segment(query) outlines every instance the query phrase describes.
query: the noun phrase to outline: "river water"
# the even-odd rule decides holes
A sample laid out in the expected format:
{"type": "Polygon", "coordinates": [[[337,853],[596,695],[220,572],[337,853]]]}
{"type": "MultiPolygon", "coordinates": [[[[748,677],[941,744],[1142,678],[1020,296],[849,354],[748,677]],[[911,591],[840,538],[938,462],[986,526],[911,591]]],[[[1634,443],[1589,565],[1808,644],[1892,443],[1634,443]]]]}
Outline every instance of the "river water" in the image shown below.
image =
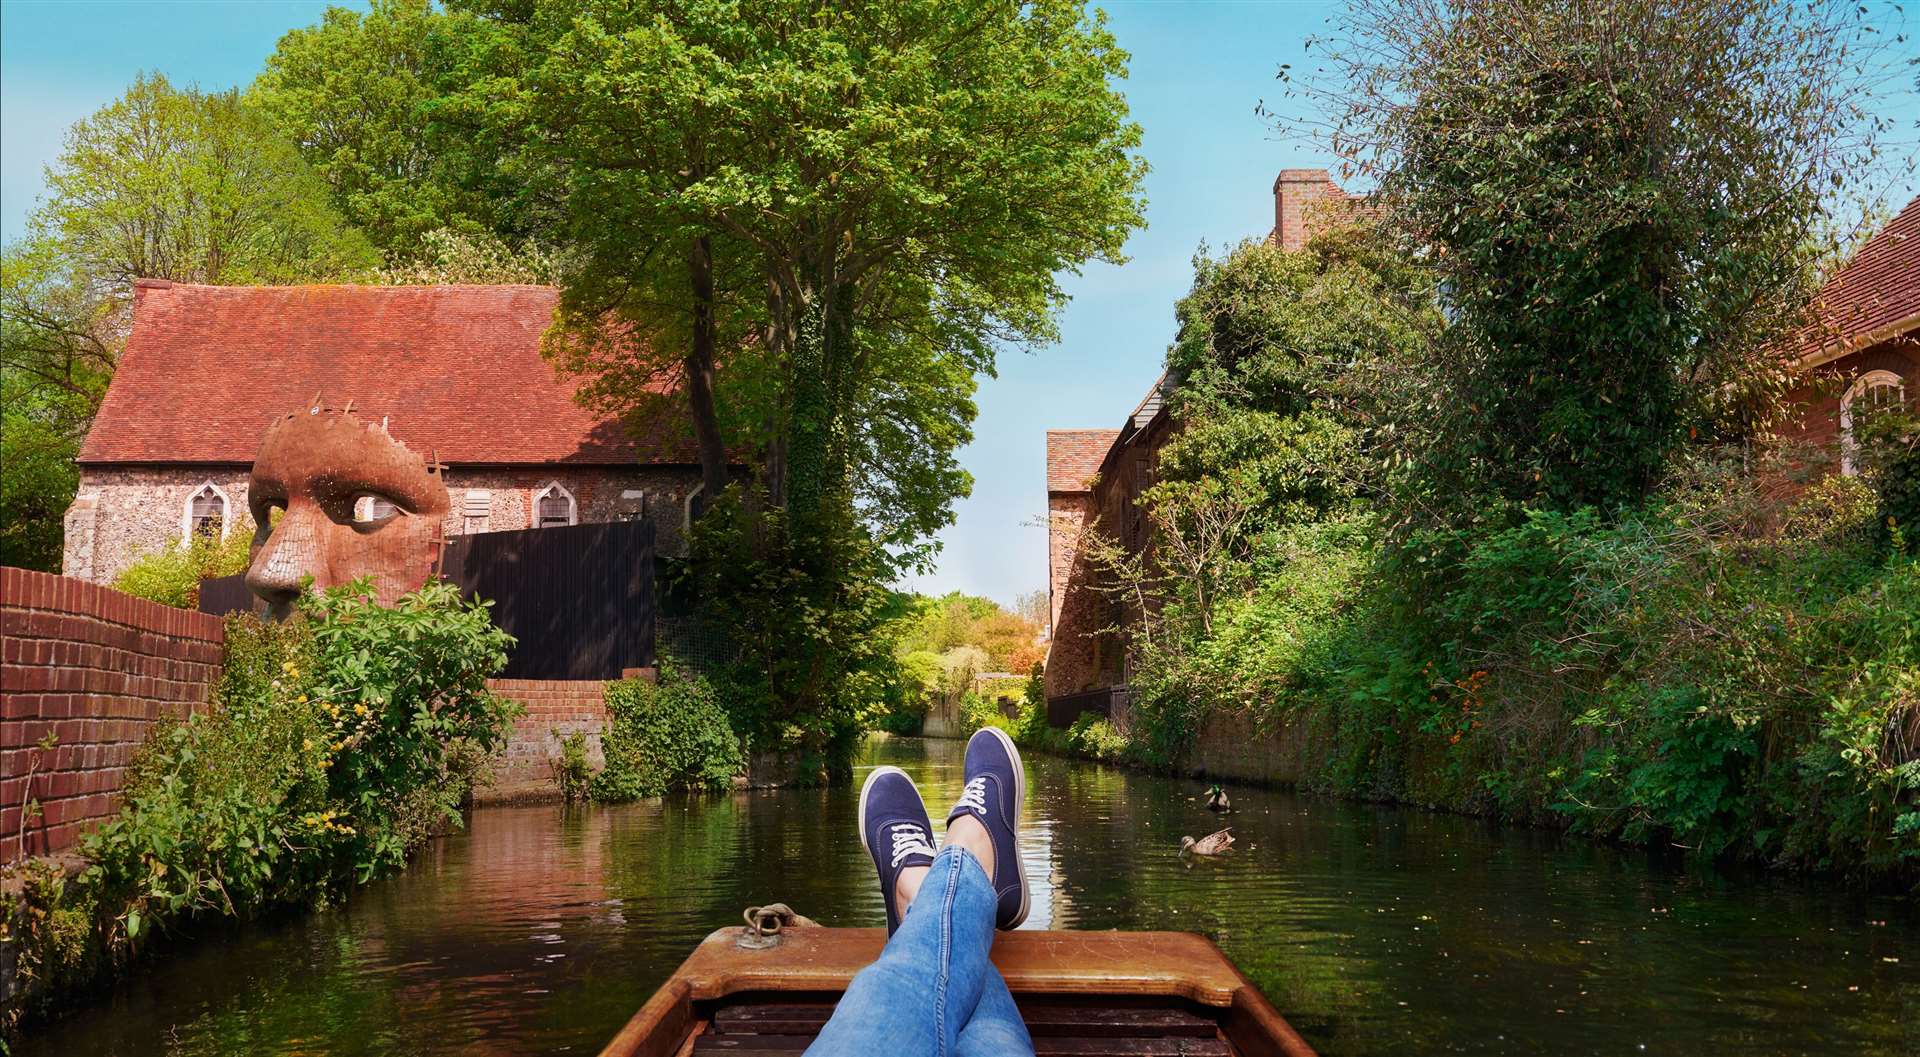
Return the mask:
{"type": "MultiPolygon", "coordinates": [[[[1644,853],[1450,816],[1235,788],[1237,851],[1224,860],[1181,861],[1178,838],[1210,831],[1198,783],[1032,756],[1023,854],[1036,889],[1028,928],[1194,930],[1214,938],[1326,1057],[1398,1054],[1920,1054],[1920,905],[1896,898],[1863,896],[1830,881],[1696,871],[1644,853]]],[[[464,833],[434,843],[405,874],[358,892],[346,907],[188,943],[96,1004],[24,1041],[22,1055],[188,1055],[593,1054],[709,930],[736,921],[743,906],[781,900],[829,925],[881,925],[883,909],[855,827],[855,789],[741,793],[569,811],[556,806],[479,809],[464,833]]],[[[915,776],[937,818],[961,787],[960,742],[873,739],[857,770],[892,762],[915,776]]]]}

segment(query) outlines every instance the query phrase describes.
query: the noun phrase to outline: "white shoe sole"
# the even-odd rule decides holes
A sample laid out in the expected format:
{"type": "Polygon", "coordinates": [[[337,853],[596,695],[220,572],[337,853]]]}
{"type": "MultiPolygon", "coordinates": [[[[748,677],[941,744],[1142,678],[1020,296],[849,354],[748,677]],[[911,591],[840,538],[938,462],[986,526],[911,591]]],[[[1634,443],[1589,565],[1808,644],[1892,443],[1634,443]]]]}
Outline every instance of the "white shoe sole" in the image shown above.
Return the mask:
{"type": "Polygon", "coordinates": [[[1017,746],[1006,732],[997,727],[987,726],[981,730],[999,739],[1012,762],[1016,789],[1016,812],[1013,820],[1014,856],[1021,894],[1020,907],[1011,923],[1005,926],[1006,930],[1017,929],[1026,919],[1030,911],[1031,892],[1018,842],[1020,815],[1024,809],[1025,784],[1024,765],[1017,746]]]}
{"type": "Polygon", "coordinates": [[[882,765],[875,768],[864,781],[860,794],[857,813],[859,832],[863,847],[871,858],[872,850],[868,838],[868,829],[866,824],[868,793],[875,781],[883,775],[889,773],[899,774],[910,779],[901,768],[890,765],[882,765]]]}

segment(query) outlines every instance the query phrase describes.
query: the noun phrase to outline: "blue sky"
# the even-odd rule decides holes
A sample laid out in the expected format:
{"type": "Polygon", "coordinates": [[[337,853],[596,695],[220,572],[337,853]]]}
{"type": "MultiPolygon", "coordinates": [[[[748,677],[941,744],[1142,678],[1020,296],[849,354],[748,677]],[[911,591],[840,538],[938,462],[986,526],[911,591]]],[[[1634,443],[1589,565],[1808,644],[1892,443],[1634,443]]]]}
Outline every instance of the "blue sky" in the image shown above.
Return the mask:
{"type": "MultiPolygon", "coordinates": [[[[973,496],[960,503],[936,571],[912,584],[926,591],[966,590],[1005,601],[1046,584],[1044,433],[1049,428],[1117,427],[1155,378],[1173,329],[1172,304],[1189,286],[1191,257],[1202,240],[1217,248],[1245,237],[1263,236],[1271,224],[1271,181],[1280,168],[1330,165],[1332,158],[1309,142],[1275,140],[1253,110],[1257,101],[1279,96],[1273,73],[1282,62],[1304,68],[1303,40],[1323,28],[1335,4],[1302,2],[1123,0],[1104,4],[1118,39],[1134,56],[1125,92],[1146,136],[1148,227],[1131,238],[1125,266],[1095,265],[1066,283],[1074,299],[1062,317],[1062,342],[1049,348],[1004,356],[997,379],[982,380],[975,440],[961,456],[976,480],[973,496]]],[[[303,0],[96,2],[85,0],[0,0],[0,233],[15,238],[42,187],[41,168],[56,156],[66,127],[116,97],[139,70],[159,70],[178,82],[214,88],[249,83],[282,32],[317,21],[328,3],[303,0]]],[[[1904,126],[1896,150],[1912,153],[1920,106],[1908,71],[1889,89],[1888,110],[1904,126]]]]}

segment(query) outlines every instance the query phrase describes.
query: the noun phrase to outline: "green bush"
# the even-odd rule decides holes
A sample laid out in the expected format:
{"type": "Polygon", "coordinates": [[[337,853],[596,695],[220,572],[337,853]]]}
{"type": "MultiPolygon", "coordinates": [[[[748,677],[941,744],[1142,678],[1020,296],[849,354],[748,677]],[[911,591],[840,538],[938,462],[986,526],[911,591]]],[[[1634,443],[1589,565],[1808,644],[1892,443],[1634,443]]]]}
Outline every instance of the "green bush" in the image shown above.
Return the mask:
{"type": "Polygon", "coordinates": [[[412,849],[457,816],[479,760],[503,743],[516,707],[487,690],[484,680],[504,666],[509,637],[492,625],[484,605],[463,603],[454,587],[438,580],[384,608],[375,603],[365,582],[303,598],[301,619],[268,625],[245,615],[229,619],[226,662],[212,708],[155,729],[129,771],[122,812],[85,839],[86,883],[98,891],[128,940],[137,938],[146,923],[195,914],[246,915],[271,906],[312,902],[401,866],[412,849]]]}
{"type": "Polygon", "coordinates": [[[1072,752],[1092,759],[1116,763],[1130,755],[1130,742],[1106,718],[1088,713],[1077,717],[1066,731],[1065,741],[1072,752]]]}
{"type": "Polygon", "coordinates": [[[586,748],[586,733],[577,731],[561,737],[556,730],[561,749],[561,755],[552,761],[556,782],[559,786],[564,804],[570,804],[583,801],[588,798],[591,773],[586,748]]]}
{"type": "Polygon", "coordinates": [[[1048,722],[1044,677],[1044,662],[1036,662],[1032,665],[1025,684],[1023,711],[1017,728],[1014,732],[1016,740],[1022,744],[1042,744],[1052,732],[1048,722]]]}
{"type": "Polygon", "coordinates": [[[241,518],[223,537],[212,533],[196,533],[189,542],[171,544],[139,556],[110,584],[115,590],[177,608],[192,609],[198,606],[199,581],[237,574],[247,569],[254,527],[249,519],[241,518]]]}
{"type": "Polygon", "coordinates": [[[899,656],[890,677],[883,686],[878,714],[872,725],[883,731],[902,736],[916,735],[921,732],[931,700],[940,692],[943,672],[939,655],[925,650],[914,650],[899,656]]]}
{"type": "Polygon", "coordinates": [[[970,733],[988,726],[993,726],[1012,734],[1021,727],[1019,720],[1006,717],[997,699],[981,692],[970,689],[963,692],[960,699],[960,714],[965,731],[970,733]]]}
{"type": "Polygon", "coordinates": [[[658,684],[633,679],[609,683],[604,693],[610,721],[601,739],[606,766],[589,781],[589,791],[595,801],[616,802],[661,795],[678,789],[711,790],[724,788],[746,768],[743,750],[711,685],[702,677],[663,667],[658,684]]]}
{"type": "MultiPolygon", "coordinates": [[[[224,668],[210,707],[179,721],[157,724],[128,767],[120,812],[81,841],[88,865],[74,883],[43,884],[28,959],[56,998],[135,954],[154,931],[198,918],[253,916],[277,907],[318,904],[396,867],[438,828],[459,821],[458,808],[486,756],[504,742],[517,706],[487,691],[484,680],[504,666],[510,637],[492,626],[484,604],[465,604],[452,586],[436,581],[384,608],[376,604],[365,581],[303,598],[296,619],[269,625],[245,615],[228,618],[224,668]]],[[[16,1005],[6,1010],[9,1024],[26,1011],[16,1005]]]]}

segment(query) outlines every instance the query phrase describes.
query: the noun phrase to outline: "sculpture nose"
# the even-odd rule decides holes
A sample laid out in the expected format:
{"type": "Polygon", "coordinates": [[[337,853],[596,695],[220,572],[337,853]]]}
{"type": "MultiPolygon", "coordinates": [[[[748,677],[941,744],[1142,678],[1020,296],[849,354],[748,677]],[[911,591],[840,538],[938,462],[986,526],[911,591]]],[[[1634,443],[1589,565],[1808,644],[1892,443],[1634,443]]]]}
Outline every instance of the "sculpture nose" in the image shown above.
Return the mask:
{"type": "Polygon", "coordinates": [[[325,515],[308,504],[294,504],[286,510],[254,557],[245,580],[253,594],[268,602],[271,616],[278,618],[286,616],[299,596],[305,579],[316,574],[318,567],[320,534],[316,531],[315,519],[325,515]]]}

